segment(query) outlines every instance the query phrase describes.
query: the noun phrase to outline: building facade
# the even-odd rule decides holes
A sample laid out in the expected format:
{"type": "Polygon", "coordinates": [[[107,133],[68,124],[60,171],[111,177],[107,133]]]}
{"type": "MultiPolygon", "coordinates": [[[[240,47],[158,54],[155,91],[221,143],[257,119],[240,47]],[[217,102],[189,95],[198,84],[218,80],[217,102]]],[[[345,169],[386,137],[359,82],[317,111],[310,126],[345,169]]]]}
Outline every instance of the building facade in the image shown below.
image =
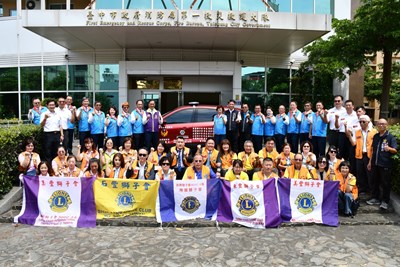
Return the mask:
{"type": "MultiPolygon", "coordinates": [[[[225,104],[230,99],[235,99],[238,105],[243,101],[255,103],[265,96],[274,85],[268,75],[280,73],[288,78],[304,59],[303,55],[297,51],[314,40],[330,32],[332,15],[343,13],[343,6],[350,6],[348,1],[320,0],[280,0],[272,1],[238,0],[226,1],[206,0],[202,1],[184,0],[118,0],[114,1],[100,0],[93,1],[67,0],[0,0],[0,28],[3,38],[0,48],[0,117],[25,119],[33,98],[56,98],[60,96],[72,95],[77,106],[83,96],[116,106],[127,100],[132,104],[138,99],[155,99],[159,109],[164,112],[196,100],[203,104],[225,104]]],[[[285,105],[291,97],[290,83],[274,92],[285,105]]]]}

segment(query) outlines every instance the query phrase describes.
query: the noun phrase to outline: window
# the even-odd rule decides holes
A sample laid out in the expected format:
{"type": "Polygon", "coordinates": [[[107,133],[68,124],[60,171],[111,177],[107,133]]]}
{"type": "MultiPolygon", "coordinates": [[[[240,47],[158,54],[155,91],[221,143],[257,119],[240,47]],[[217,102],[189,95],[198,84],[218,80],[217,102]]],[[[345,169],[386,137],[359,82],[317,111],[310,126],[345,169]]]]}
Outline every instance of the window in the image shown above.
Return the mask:
{"type": "Polygon", "coordinates": [[[18,91],[18,70],[15,66],[15,68],[0,68],[0,91],[18,91]]]}
{"type": "Polygon", "coordinates": [[[198,107],[197,112],[196,122],[211,122],[213,121],[213,117],[216,113],[216,110],[214,109],[199,108],[198,107]]]}
{"type": "Polygon", "coordinates": [[[191,108],[189,109],[180,110],[176,112],[165,118],[168,124],[187,123],[193,122],[192,121],[193,109],[191,108]]]}
{"type": "Polygon", "coordinates": [[[96,9],[121,9],[122,7],[122,1],[118,1],[102,0],[97,0],[96,3],[96,9]]]}
{"type": "Polygon", "coordinates": [[[93,81],[94,77],[93,70],[93,65],[70,65],[69,68],[69,90],[92,90],[94,85],[93,81]]]}
{"type": "Polygon", "coordinates": [[[3,6],[0,2],[0,16],[3,16],[3,6]]]}
{"type": "Polygon", "coordinates": [[[314,13],[314,8],[313,4],[314,0],[293,0],[292,5],[293,3],[293,13],[306,13],[310,14],[314,13]]]}
{"type": "Polygon", "coordinates": [[[21,82],[21,90],[24,91],[39,91],[42,89],[41,82],[41,67],[22,67],[20,68],[21,78],[20,76],[21,82]]]}
{"type": "Polygon", "coordinates": [[[115,64],[101,64],[99,65],[95,65],[96,81],[96,85],[95,89],[98,90],[114,90],[118,91],[119,87],[119,65],[115,64]]]}
{"type": "Polygon", "coordinates": [[[0,94],[0,117],[1,119],[5,119],[18,118],[19,113],[18,108],[18,94],[16,93],[9,94],[2,93],[4,94],[0,94]]]}
{"type": "Polygon", "coordinates": [[[49,91],[65,91],[66,89],[66,66],[44,66],[44,90],[49,91]]]}
{"type": "Polygon", "coordinates": [[[242,70],[242,91],[247,92],[264,92],[265,90],[265,68],[257,67],[243,67],[242,70]]]}

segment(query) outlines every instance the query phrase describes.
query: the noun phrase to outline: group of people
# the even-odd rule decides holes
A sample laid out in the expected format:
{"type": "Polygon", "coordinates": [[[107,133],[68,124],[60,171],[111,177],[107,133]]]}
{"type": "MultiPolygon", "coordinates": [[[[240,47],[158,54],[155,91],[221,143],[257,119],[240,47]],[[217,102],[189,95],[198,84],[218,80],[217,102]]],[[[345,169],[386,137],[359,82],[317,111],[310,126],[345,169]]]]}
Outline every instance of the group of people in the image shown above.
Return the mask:
{"type": "Polygon", "coordinates": [[[326,110],[321,102],[316,103],[315,113],[309,101],[304,104],[304,112],[298,111],[296,102],[291,102],[288,114],[282,104],[276,117],[270,107],[262,114],[260,105],[255,105],[254,112],[250,112],[247,104],[243,103],[241,110],[235,109],[235,101],[229,101],[227,107],[218,106],[214,118],[214,137],[209,137],[206,141],[204,147],[198,146],[192,152],[185,144],[185,139],[181,136],[177,137],[175,146],[168,149],[164,142],[159,142],[158,137],[159,126],[163,120],[161,114],[156,110],[154,101],[150,101],[148,110],[143,110],[143,100],[136,101],[136,108],[129,114],[129,102],[122,103],[122,114],[118,115],[118,110],[112,106],[106,115],[101,110],[101,103],[96,102],[94,109],[89,106],[89,100],[84,97],[81,107],[77,109],[73,106],[71,97],[59,98],[57,109],[54,101],[48,101],[47,110],[34,101],[35,108],[30,111],[34,123],[40,122],[45,131],[45,161],[41,162],[39,155],[33,152],[34,144],[33,140],[28,140],[19,158],[20,164],[25,173],[74,177],[87,176],[119,178],[170,180],[219,178],[231,181],[236,179],[249,180],[260,180],[282,177],[298,179],[310,179],[332,181],[340,181],[339,196],[341,210],[348,215],[352,215],[354,203],[358,197],[358,193],[371,193],[372,197],[366,202],[371,205],[379,204],[382,209],[387,209],[390,198],[390,182],[392,162],[392,155],[397,153],[397,141],[387,130],[387,120],[379,119],[376,131],[363,106],[354,109],[353,101],[347,100],[343,108],[343,97],[339,95],[334,97],[334,108],[326,110]],[[72,142],[73,126],[76,119],[79,125],[80,152],[76,155],[72,155],[72,142]],[[326,143],[329,139],[329,147],[326,153],[326,143]],[[380,185],[383,189],[382,197],[380,193],[380,185]],[[104,142],[104,130],[107,134],[104,142]],[[72,126],[72,133],[68,132],[72,126]],[[77,162],[81,162],[78,169],[77,162]]]}

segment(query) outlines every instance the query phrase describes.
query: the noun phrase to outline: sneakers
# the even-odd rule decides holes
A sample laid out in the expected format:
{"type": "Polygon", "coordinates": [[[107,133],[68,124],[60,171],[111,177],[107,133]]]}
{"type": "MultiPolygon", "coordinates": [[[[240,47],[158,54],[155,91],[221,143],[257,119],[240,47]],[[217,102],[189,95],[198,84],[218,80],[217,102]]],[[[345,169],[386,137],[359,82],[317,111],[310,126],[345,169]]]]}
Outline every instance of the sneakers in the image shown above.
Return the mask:
{"type": "MultiPolygon", "coordinates": [[[[365,202],[369,205],[378,205],[382,203],[378,200],[379,199],[373,198],[365,202]]],[[[387,206],[387,205],[385,202],[386,206],[387,206]]]]}
{"type": "Polygon", "coordinates": [[[388,204],[386,202],[382,201],[381,205],[380,203],[380,208],[386,210],[388,209],[388,204]]]}

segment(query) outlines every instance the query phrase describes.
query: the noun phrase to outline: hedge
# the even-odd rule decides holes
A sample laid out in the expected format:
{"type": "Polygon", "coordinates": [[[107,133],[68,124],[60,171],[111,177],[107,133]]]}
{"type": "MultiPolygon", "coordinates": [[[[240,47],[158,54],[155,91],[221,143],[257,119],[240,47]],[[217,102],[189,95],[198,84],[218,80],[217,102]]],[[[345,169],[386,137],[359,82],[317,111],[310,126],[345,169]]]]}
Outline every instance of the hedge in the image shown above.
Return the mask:
{"type": "Polygon", "coordinates": [[[42,140],[42,132],[41,127],[37,126],[30,124],[32,125],[19,125],[7,127],[0,128],[0,198],[11,190],[12,186],[19,184],[18,179],[18,154],[25,150],[25,148],[22,148],[22,142],[29,137],[33,137],[36,142],[35,151],[39,153],[41,152],[41,148],[40,144],[42,140]]]}

